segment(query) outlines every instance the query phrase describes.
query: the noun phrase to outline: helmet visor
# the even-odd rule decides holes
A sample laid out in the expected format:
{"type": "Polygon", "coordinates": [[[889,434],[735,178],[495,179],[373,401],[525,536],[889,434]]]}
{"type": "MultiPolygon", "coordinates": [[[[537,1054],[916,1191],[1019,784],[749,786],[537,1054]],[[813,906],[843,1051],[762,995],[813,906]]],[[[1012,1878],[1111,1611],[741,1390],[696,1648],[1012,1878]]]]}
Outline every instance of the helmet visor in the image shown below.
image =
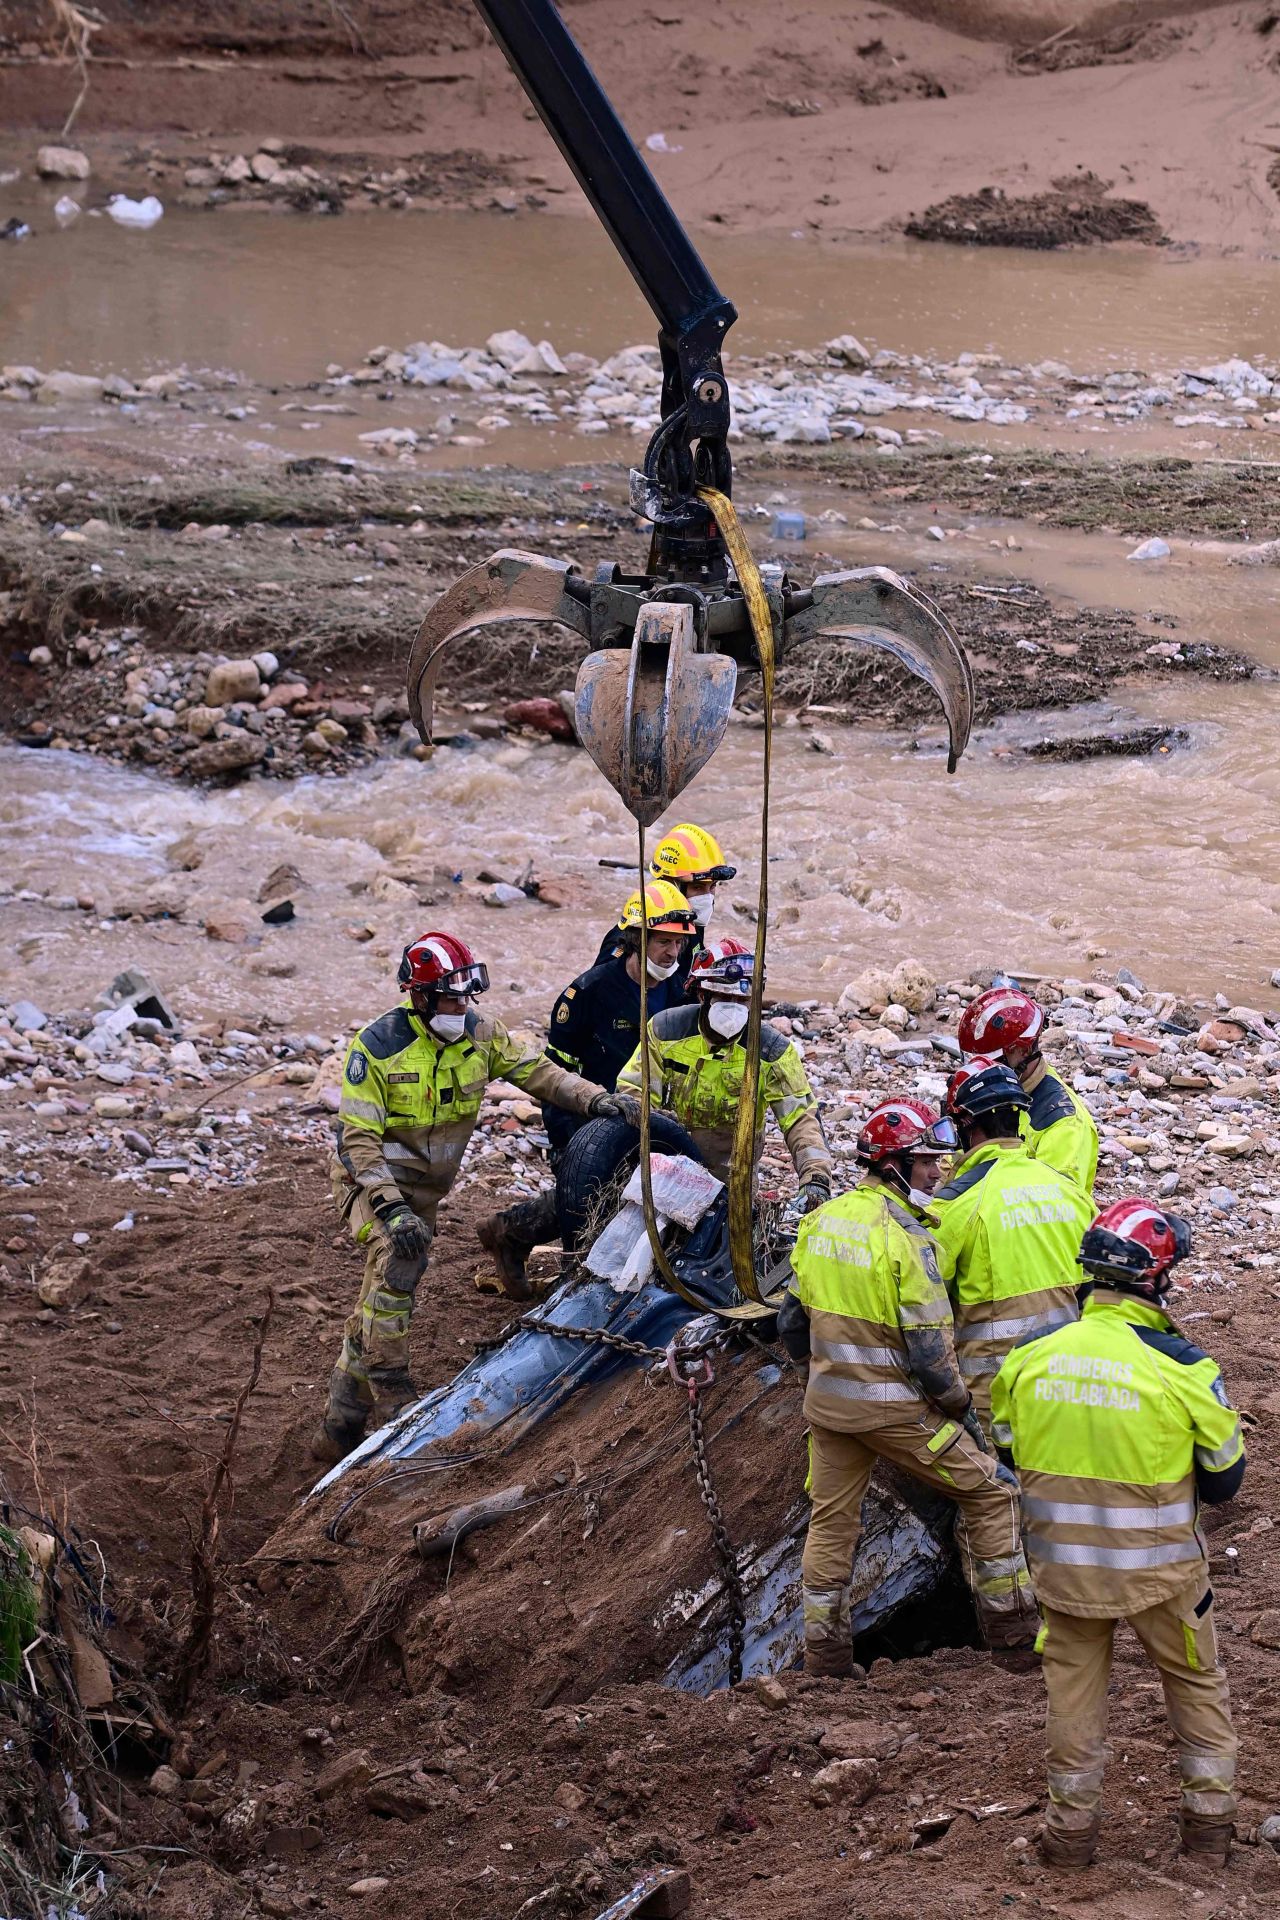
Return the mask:
{"type": "Polygon", "coordinates": [[[949,1152],[959,1147],[959,1134],[955,1121],[948,1116],[942,1116],[931,1125],[922,1136],[919,1150],[929,1150],[941,1152],[949,1152]]]}
{"type": "Polygon", "coordinates": [[[436,993],[459,998],[473,997],[487,991],[490,983],[487,968],[482,962],[458,968],[440,977],[433,988],[436,993]]]}

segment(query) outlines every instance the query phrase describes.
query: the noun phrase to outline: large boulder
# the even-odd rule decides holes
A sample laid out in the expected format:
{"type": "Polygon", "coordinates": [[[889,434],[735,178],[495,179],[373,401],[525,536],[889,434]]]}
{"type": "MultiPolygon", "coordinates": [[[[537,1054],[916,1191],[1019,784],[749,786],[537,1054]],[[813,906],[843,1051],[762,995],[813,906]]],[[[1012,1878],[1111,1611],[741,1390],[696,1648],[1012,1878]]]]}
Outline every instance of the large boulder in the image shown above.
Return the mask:
{"type": "Polygon", "coordinates": [[[76,180],[88,180],[91,170],[89,159],[81,150],[55,145],[46,145],[39,149],[37,155],[37,170],[42,178],[76,180]]]}
{"type": "Polygon", "coordinates": [[[104,381],[96,377],[59,369],[45,376],[35,393],[37,404],[55,405],[65,402],[96,402],[102,400],[104,393],[104,381]]]}
{"type": "Polygon", "coordinates": [[[257,701],[261,690],[261,677],[256,662],[250,658],[240,658],[219,663],[210,670],[204,690],[203,703],[206,707],[224,707],[238,702],[257,701]]]}
{"type": "Polygon", "coordinates": [[[195,778],[209,778],[246,771],[260,762],[265,756],[266,744],[261,738],[242,731],[233,735],[208,742],[188,754],[183,762],[183,770],[195,778]]]}

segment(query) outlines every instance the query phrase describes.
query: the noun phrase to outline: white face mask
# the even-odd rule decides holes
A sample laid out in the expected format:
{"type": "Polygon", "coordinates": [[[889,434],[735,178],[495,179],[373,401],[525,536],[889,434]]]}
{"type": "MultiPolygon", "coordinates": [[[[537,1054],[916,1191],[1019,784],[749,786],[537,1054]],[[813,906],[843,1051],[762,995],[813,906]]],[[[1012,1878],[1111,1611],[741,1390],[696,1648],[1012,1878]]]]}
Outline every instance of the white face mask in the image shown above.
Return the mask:
{"type": "Polygon", "coordinates": [[[750,1009],[745,1004],[718,999],[713,999],[708,1006],[707,1015],[708,1026],[718,1035],[727,1039],[733,1039],[747,1027],[750,1009]]]}
{"type": "Polygon", "coordinates": [[[709,893],[703,895],[691,897],[689,902],[699,927],[705,929],[713,915],[715,902],[713,894],[709,893]]]}
{"type": "Polygon", "coordinates": [[[647,964],[648,976],[651,981],[660,983],[672,977],[677,970],[679,962],[676,960],[665,966],[660,966],[650,959],[647,964]]]}
{"type": "Polygon", "coordinates": [[[446,1044],[454,1042],[464,1037],[466,1026],[466,1016],[462,1014],[435,1014],[428,1022],[429,1029],[435,1037],[446,1044]]]}

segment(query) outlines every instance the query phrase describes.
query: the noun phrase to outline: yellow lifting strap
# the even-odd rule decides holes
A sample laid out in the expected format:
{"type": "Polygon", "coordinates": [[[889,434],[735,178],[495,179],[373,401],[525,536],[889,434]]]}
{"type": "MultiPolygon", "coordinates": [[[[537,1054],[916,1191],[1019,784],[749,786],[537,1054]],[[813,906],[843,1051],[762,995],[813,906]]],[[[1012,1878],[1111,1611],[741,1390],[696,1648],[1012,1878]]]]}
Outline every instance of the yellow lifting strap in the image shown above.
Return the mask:
{"type": "MultiPolygon", "coordinates": [[[[650,1153],[651,1054],[647,1009],[647,917],[642,910],[640,968],[641,1086],[640,1169],[646,1226],[656,1265],[665,1283],[689,1304],[729,1320],[758,1319],[776,1310],[784,1290],[762,1295],[755,1271],[753,1198],[758,1115],[761,1021],[768,906],[768,845],[775,660],[773,624],[761,577],[729,498],[708,487],[697,495],[715,517],[742,591],[761,665],[764,702],[764,755],[756,935],[742,1096],[737,1109],[729,1179],[729,1223],[730,1253],[736,1284],[745,1304],[727,1309],[698,1298],[676,1276],[660,1243],[652,1197],[650,1153]]],[[[642,899],[646,880],[645,830],[639,827],[638,884],[642,899]]]]}

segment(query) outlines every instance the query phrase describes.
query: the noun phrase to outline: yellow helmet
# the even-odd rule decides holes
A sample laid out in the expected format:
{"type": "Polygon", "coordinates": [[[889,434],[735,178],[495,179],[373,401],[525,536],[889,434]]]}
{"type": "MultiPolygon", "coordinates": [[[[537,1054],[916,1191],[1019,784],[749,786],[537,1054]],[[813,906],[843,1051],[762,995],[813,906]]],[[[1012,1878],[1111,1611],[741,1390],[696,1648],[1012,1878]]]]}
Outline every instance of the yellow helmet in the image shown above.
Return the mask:
{"type": "MultiPolygon", "coordinates": [[[[643,897],[643,910],[649,933],[665,932],[692,933],[697,931],[698,923],[695,912],[679,888],[665,880],[654,880],[645,887],[643,897]]],[[[627,901],[618,924],[620,930],[641,927],[642,896],[637,890],[627,901]]]]}
{"type": "Polygon", "coordinates": [[[650,868],[656,877],[679,881],[695,878],[716,882],[733,878],[738,870],[725,862],[719,843],[709,831],[691,823],[681,823],[674,827],[656,846],[650,868]]]}

